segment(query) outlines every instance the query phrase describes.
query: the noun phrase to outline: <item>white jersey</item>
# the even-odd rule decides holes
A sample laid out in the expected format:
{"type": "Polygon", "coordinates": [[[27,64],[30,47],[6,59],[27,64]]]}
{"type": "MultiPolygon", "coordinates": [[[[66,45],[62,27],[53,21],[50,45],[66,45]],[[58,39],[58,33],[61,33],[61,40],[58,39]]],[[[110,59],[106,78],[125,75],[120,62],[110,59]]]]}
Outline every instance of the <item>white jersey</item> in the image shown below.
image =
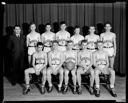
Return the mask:
{"type": "Polygon", "coordinates": [[[109,56],[113,56],[114,54],[114,43],[115,33],[112,33],[112,31],[109,35],[105,33],[102,33],[100,36],[100,37],[102,40],[104,44],[103,43],[104,47],[103,45],[103,50],[107,52],[109,56]]]}
{"type": "Polygon", "coordinates": [[[42,37],[44,41],[41,42],[44,42],[48,40],[52,41],[55,40],[55,33],[52,32],[48,33],[47,33],[46,32],[42,34],[41,37],[41,39],[42,37]]]}
{"type": "Polygon", "coordinates": [[[77,56],[77,52],[72,50],[73,51],[68,51],[68,50],[64,52],[65,62],[70,62],[70,61],[76,64],[77,60],[76,62],[77,56]]]}
{"type": "Polygon", "coordinates": [[[112,33],[112,31],[109,35],[105,33],[102,33],[100,36],[100,37],[104,43],[104,47],[109,47],[107,48],[113,47],[114,43],[114,41],[115,33],[112,33]]]}
{"type": "Polygon", "coordinates": [[[35,31],[34,35],[30,33],[27,35],[27,39],[29,42],[28,46],[36,46],[36,43],[40,41],[40,34],[36,32],[35,31]]]}
{"type": "Polygon", "coordinates": [[[73,35],[71,38],[72,42],[73,40],[74,45],[73,49],[80,49],[79,45],[82,40],[84,40],[84,37],[81,35],[73,35]]]}
{"type": "Polygon", "coordinates": [[[97,51],[96,53],[95,51],[95,56],[96,62],[99,67],[103,69],[105,66],[106,64],[107,66],[107,59],[108,57],[106,52],[104,51],[101,52],[97,51]]]}
{"type": "Polygon", "coordinates": [[[78,55],[80,59],[81,64],[84,65],[89,66],[92,61],[91,60],[92,54],[93,53],[88,50],[84,51],[83,50],[79,52],[78,55]]]}
{"type": "Polygon", "coordinates": [[[96,44],[95,43],[99,40],[99,36],[95,34],[96,35],[89,35],[85,36],[85,40],[87,40],[88,44],[88,49],[95,49],[96,48],[96,44]]]}

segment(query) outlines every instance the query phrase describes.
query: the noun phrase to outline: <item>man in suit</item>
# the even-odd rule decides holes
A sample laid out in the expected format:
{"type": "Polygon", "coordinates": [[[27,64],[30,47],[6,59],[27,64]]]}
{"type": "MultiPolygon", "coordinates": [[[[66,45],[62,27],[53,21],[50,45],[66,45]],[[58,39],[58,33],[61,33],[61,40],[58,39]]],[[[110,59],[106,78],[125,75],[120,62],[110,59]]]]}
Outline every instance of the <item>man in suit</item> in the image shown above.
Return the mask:
{"type": "Polygon", "coordinates": [[[21,34],[21,27],[19,25],[15,25],[14,30],[14,34],[10,36],[9,40],[8,41],[7,47],[9,51],[10,55],[11,63],[11,75],[12,85],[16,85],[17,81],[19,83],[23,82],[24,74],[23,75],[24,67],[24,59],[25,43],[25,39],[24,35],[21,34]]]}

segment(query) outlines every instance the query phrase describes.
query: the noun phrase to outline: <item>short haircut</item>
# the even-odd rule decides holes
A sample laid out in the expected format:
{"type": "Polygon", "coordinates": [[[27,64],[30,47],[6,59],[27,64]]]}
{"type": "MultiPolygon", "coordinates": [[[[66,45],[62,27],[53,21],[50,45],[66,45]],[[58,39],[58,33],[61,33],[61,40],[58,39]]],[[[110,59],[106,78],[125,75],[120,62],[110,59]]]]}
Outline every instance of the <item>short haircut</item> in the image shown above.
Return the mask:
{"type": "Polygon", "coordinates": [[[37,42],[37,48],[40,44],[41,45],[43,46],[43,43],[41,42],[37,42]]]}
{"type": "Polygon", "coordinates": [[[51,25],[50,23],[46,23],[45,26],[46,27],[48,25],[52,26],[51,25]]]}
{"type": "Polygon", "coordinates": [[[21,29],[21,26],[17,24],[13,27],[15,28],[16,27],[20,27],[21,29]]]}
{"type": "Polygon", "coordinates": [[[66,24],[66,22],[65,21],[61,21],[60,24],[60,26],[64,24],[66,24]]]}
{"type": "Polygon", "coordinates": [[[35,22],[30,22],[30,26],[34,24],[35,25],[36,25],[35,22]]]}
{"type": "Polygon", "coordinates": [[[73,41],[72,40],[68,40],[67,43],[68,44],[69,43],[73,43],[73,41]]]}
{"type": "Polygon", "coordinates": [[[81,27],[77,25],[74,27],[74,29],[79,28],[81,27]]]}
{"type": "Polygon", "coordinates": [[[112,26],[111,22],[107,21],[108,22],[105,22],[104,26],[105,28],[106,24],[110,24],[110,26],[112,26]]]}
{"type": "Polygon", "coordinates": [[[53,43],[51,44],[57,43],[58,45],[58,41],[56,40],[55,40],[51,42],[53,43]]]}
{"type": "Polygon", "coordinates": [[[100,40],[96,42],[98,43],[96,44],[102,43],[104,42],[100,40]]]}
{"type": "Polygon", "coordinates": [[[87,40],[83,40],[82,39],[81,44],[83,43],[87,43],[87,40]]]}

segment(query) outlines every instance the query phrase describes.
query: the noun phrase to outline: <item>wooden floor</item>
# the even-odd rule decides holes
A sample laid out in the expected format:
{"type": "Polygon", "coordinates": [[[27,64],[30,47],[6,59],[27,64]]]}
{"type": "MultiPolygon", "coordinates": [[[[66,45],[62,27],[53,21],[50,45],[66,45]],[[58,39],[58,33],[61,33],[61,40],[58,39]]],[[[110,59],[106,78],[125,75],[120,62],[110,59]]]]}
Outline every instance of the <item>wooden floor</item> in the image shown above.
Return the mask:
{"type": "Polygon", "coordinates": [[[102,85],[101,86],[101,96],[99,97],[95,97],[95,95],[90,95],[90,94],[87,88],[85,87],[87,86],[82,85],[82,89],[83,91],[81,95],[76,94],[74,95],[71,90],[70,88],[67,93],[68,94],[62,94],[57,92],[56,88],[54,87],[52,92],[51,93],[47,93],[47,92],[43,95],[41,95],[38,88],[36,87],[32,88],[28,95],[24,95],[22,94],[23,90],[24,83],[23,85],[17,84],[16,86],[12,86],[8,80],[4,77],[4,100],[2,101],[43,101],[60,100],[114,100],[118,102],[122,102],[124,101],[125,103],[126,95],[126,77],[122,77],[116,76],[116,83],[115,87],[117,95],[117,97],[116,98],[112,97],[108,90],[102,85]]]}

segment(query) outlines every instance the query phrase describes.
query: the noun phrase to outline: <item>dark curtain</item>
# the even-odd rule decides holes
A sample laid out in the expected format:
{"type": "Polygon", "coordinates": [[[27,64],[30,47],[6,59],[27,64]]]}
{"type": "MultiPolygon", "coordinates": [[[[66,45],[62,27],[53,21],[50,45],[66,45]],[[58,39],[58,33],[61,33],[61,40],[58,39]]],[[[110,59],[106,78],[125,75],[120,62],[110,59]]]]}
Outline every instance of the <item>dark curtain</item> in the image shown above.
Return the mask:
{"type": "MultiPolygon", "coordinates": [[[[115,65],[114,63],[115,70],[117,73],[124,74],[126,73],[126,59],[125,61],[126,53],[126,39],[125,41],[126,35],[126,23],[125,25],[126,19],[126,2],[116,2],[112,3],[55,3],[35,4],[6,4],[4,8],[4,15],[3,32],[3,36],[7,36],[7,27],[14,26],[15,24],[19,24],[25,27],[22,28],[27,35],[28,31],[25,32],[25,28],[28,29],[28,22],[29,24],[32,20],[33,21],[41,28],[38,28],[38,30],[40,29],[43,33],[44,31],[42,30],[44,26],[42,26],[48,22],[49,22],[52,24],[56,24],[61,21],[66,21],[67,25],[70,26],[75,27],[73,26],[78,25],[82,28],[86,28],[91,25],[93,25],[97,27],[97,30],[100,30],[96,33],[100,34],[101,33],[103,28],[103,24],[107,21],[110,21],[112,24],[112,32],[115,32],[116,34],[117,51],[117,55],[115,59],[115,65]]],[[[81,34],[86,35],[85,30],[81,30],[81,34]]]]}

